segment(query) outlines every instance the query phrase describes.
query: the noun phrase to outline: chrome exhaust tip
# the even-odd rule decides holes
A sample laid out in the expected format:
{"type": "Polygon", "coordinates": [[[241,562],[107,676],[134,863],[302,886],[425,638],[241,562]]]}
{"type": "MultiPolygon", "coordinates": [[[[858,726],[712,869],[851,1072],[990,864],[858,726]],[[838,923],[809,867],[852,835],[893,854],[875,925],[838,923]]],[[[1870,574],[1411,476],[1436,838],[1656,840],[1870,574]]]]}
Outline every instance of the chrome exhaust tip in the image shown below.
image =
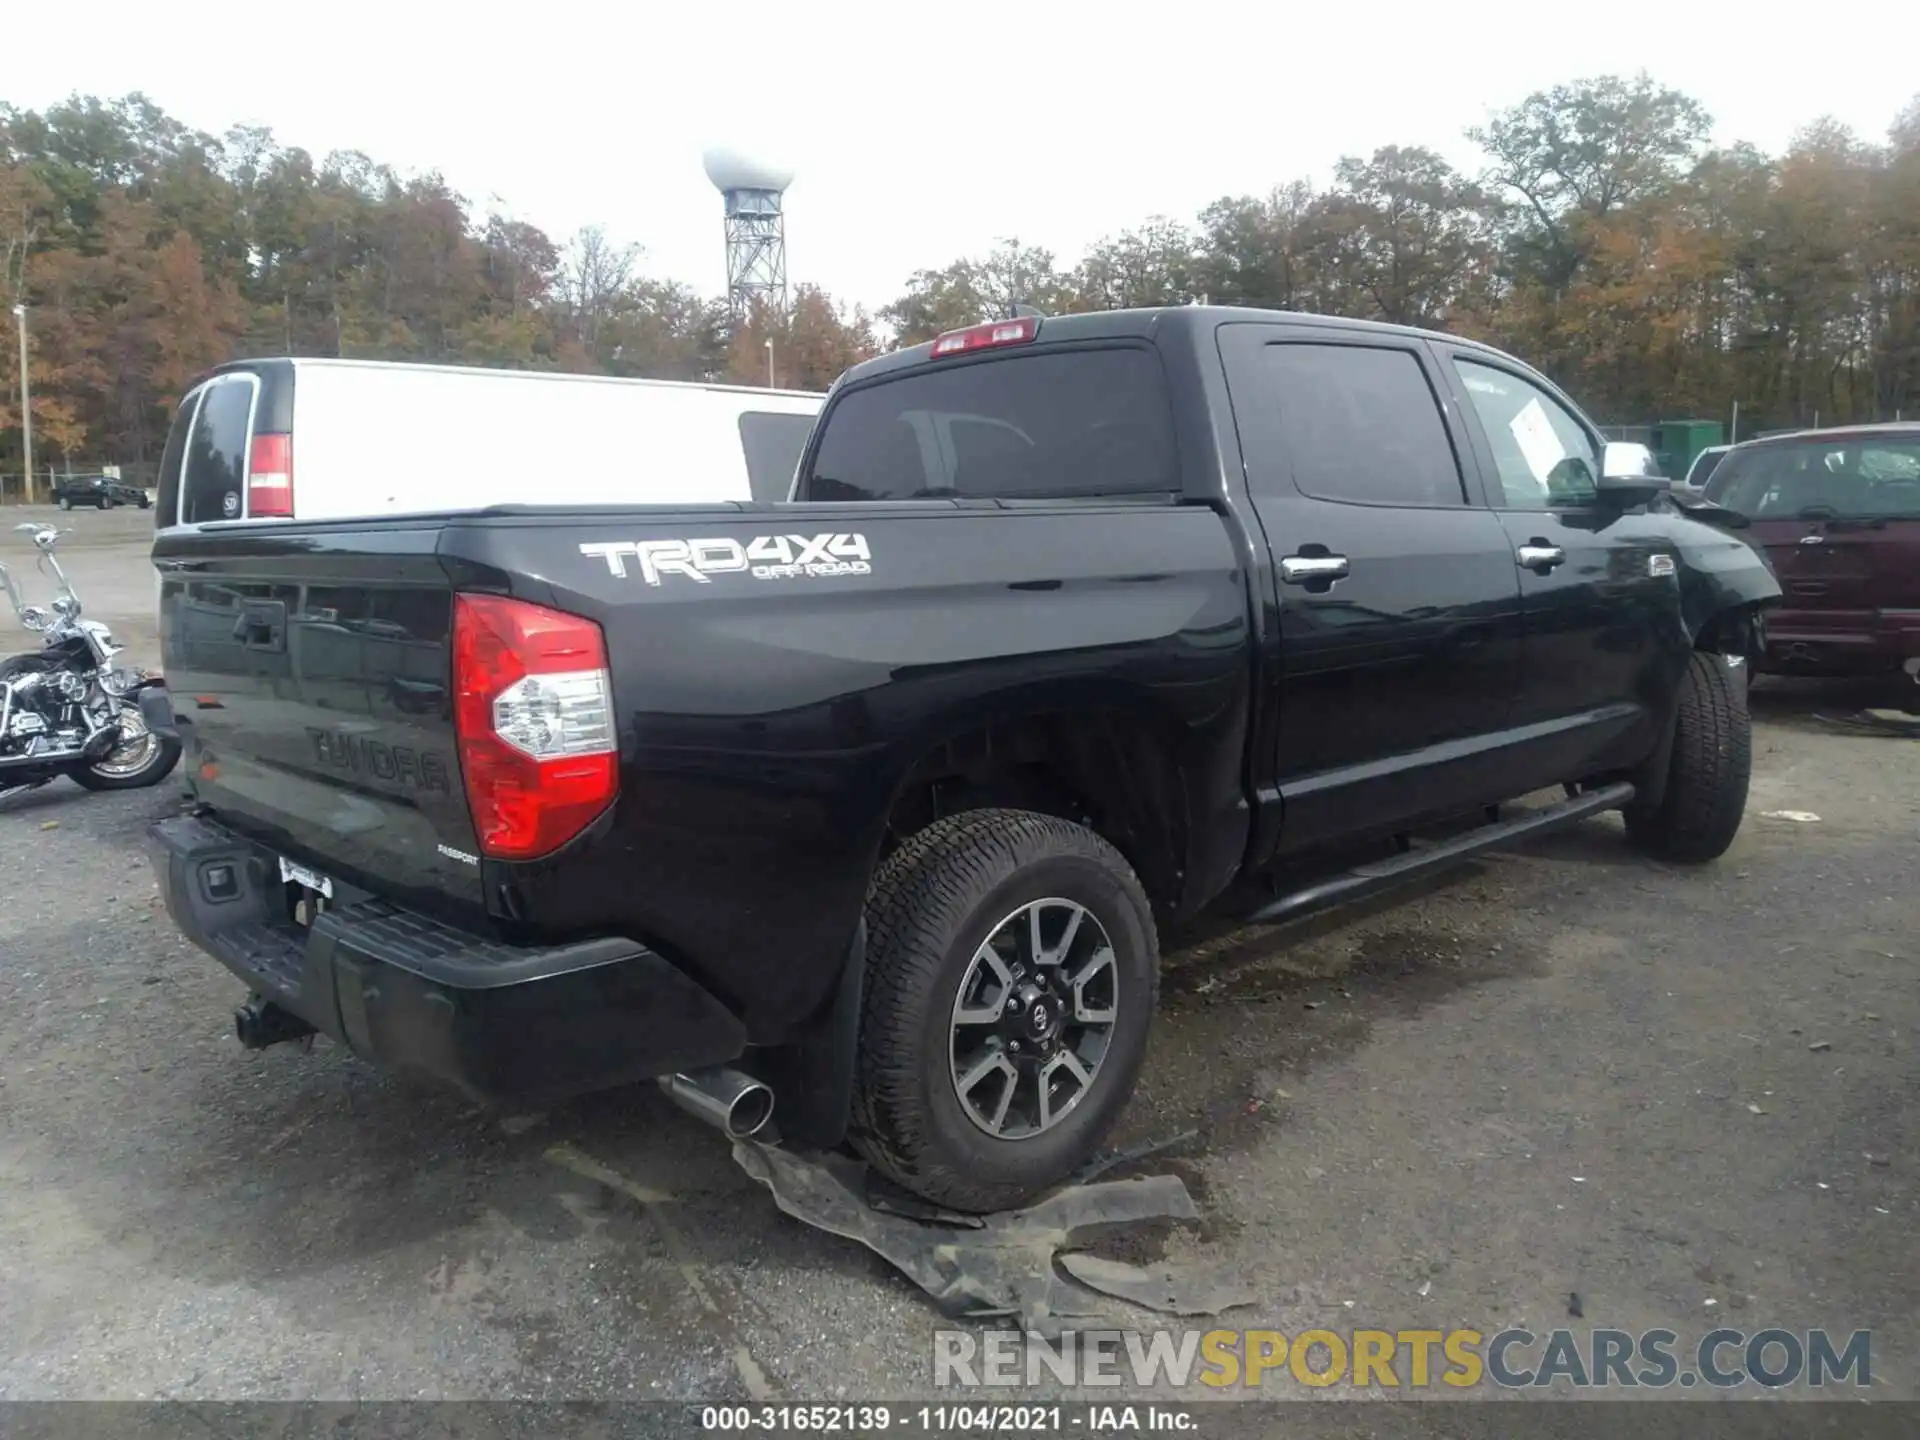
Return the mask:
{"type": "Polygon", "coordinates": [[[731,1139],[747,1139],[762,1130],[772,1117],[775,1101],[773,1090],[764,1083],[734,1068],[722,1066],[689,1073],[678,1073],[660,1077],[658,1083],[671,1099],[690,1114],[720,1129],[731,1139]]]}

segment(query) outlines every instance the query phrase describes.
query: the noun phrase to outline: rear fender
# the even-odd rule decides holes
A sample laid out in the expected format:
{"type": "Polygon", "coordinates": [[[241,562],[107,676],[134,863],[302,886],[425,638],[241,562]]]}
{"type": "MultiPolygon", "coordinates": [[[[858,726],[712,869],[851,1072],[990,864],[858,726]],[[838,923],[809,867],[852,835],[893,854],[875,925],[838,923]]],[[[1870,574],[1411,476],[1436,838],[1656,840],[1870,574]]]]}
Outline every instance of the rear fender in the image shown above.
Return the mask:
{"type": "Polygon", "coordinates": [[[180,739],[164,678],[150,677],[139,681],[127,694],[127,698],[136,704],[149,731],[166,739],[176,741],[180,739]]]}

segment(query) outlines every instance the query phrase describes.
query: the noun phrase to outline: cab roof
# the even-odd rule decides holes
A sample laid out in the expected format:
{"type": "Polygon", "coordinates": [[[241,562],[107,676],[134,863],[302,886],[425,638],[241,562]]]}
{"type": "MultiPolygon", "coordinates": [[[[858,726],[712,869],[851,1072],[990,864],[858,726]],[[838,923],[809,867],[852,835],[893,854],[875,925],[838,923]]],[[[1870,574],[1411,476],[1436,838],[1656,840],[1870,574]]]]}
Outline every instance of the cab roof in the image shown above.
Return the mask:
{"type": "Polygon", "coordinates": [[[1729,448],[1743,451],[1785,444],[1813,443],[1852,439],[1889,438],[1920,440],[1920,422],[1894,421],[1785,431],[1752,438],[1729,448]]]}
{"type": "MultiPolygon", "coordinates": [[[[1190,305],[1041,315],[1036,338],[1022,350],[1054,344],[1113,339],[1152,339],[1175,334],[1193,335],[1210,331],[1223,324],[1253,322],[1436,340],[1497,355],[1490,347],[1460,336],[1382,322],[1310,313],[1248,307],[1190,305]]],[[[934,341],[930,340],[854,365],[840,377],[840,387],[931,362],[934,341]]]]}

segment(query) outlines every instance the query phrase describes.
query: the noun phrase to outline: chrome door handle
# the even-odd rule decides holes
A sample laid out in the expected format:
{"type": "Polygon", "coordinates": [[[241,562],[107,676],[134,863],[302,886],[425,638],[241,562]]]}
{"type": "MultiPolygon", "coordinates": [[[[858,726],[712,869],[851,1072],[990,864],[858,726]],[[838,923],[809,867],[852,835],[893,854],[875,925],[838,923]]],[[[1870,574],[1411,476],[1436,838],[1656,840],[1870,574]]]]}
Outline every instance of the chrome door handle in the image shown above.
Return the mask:
{"type": "Polygon", "coordinates": [[[1282,558],[1280,562],[1280,576],[1285,583],[1304,584],[1316,581],[1328,582],[1347,577],[1350,570],[1348,557],[1332,555],[1308,556],[1296,555],[1282,558]]]}
{"type": "Polygon", "coordinates": [[[1518,546],[1516,552],[1517,565],[1543,574],[1564,562],[1566,558],[1565,551],[1560,547],[1537,542],[1518,546]]]}

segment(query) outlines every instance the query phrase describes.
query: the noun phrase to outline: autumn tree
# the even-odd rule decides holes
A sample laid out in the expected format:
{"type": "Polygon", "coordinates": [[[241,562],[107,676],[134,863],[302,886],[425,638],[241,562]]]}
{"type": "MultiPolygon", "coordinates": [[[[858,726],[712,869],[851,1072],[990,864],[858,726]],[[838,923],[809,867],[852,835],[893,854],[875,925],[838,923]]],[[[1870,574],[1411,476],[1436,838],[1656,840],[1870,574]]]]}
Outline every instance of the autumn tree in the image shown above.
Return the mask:
{"type": "Polygon", "coordinates": [[[1535,274],[1551,296],[1571,284],[1596,241],[1597,226],[1618,210],[1651,199],[1669,188],[1684,172],[1711,128],[1711,119],[1698,102],[1641,74],[1633,78],[1605,77],[1584,79],[1537,92],[1468,133],[1491,157],[1485,182],[1516,201],[1506,218],[1515,262],[1535,274]]]}
{"type": "Polygon", "coordinates": [[[861,309],[841,306],[817,286],[797,286],[783,314],[765,305],[756,305],[731,334],[727,372],[734,384],[767,385],[770,367],[774,381],[782,389],[825,391],[842,371],[878,352],[870,318],[861,309]]]}
{"type": "Polygon", "coordinates": [[[171,231],[152,203],[105,194],[94,220],[95,251],[49,250],[30,258],[27,289],[33,297],[34,399],[37,441],[68,455],[94,447],[137,463],[157,453],[168,404],[177,400],[193,377],[228,356],[241,330],[239,298],[230,286],[208,279],[198,243],[183,231],[171,231]]]}
{"type": "Polygon", "coordinates": [[[1344,157],[1335,168],[1335,187],[1317,208],[1317,250],[1346,292],[1344,310],[1402,325],[1442,327],[1475,295],[1491,264],[1481,192],[1434,152],[1418,147],[1388,146],[1366,159],[1344,157]]]}
{"type": "Polygon", "coordinates": [[[955,328],[1013,315],[1017,306],[1029,306],[1045,313],[1058,313],[1076,307],[1071,279],[1060,272],[1052,252],[1008,238],[983,257],[958,259],[943,269],[917,271],[909,282],[907,291],[881,312],[881,318],[891,326],[901,343],[916,343],[955,328]]]}
{"type": "Polygon", "coordinates": [[[1078,309],[1109,309],[1186,304],[1199,297],[1198,239],[1185,224],[1157,215],[1141,227],[1098,242],[1072,273],[1068,283],[1078,309]]]}
{"type": "MultiPolygon", "coordinates": [[[[902,345],[1028,306],[1045,313],[1199,301],[1379,318],[1482,336],[1543,367],[1606,421],[1727,414],[1738,401],[1745,429],[1920,412],[1920,97],[1894,117],[1883,143],[1813,116],[1779,156],[1738,144],[1704,151],[1708,117],[1694,99],[1644,76],[1588,78],[1538,91],[1473,131],[1486,162],[1463,175],[1429,148],[1394,144],[1339,161],[1323,186],[1299,178],[1219,199],[1192,218],[1152,216],[1066,259],[1017,238],[918,272],[876,317],[801,284],[782,314],[758,310],[736,322],[721,299],[643,270],[638,245],[590,226],[563,245],[534,225],[473,204],[435,173],[405,174],[356,151],[316,157],[253,125],[210,136],[179,123],[144,96],[78,97],[35,111],[0,104],[0,300],[31,307],[37,449],[45,455],[136,463],[155,454],[175,396],[206,366],[232,357],[289,354],[427,360],[765,384],[768,339],[779,383],[818,390],[885,340],[902,345]]],[[[16,347],[0,344],[0,467],[18,468],[16,347]]]]}

